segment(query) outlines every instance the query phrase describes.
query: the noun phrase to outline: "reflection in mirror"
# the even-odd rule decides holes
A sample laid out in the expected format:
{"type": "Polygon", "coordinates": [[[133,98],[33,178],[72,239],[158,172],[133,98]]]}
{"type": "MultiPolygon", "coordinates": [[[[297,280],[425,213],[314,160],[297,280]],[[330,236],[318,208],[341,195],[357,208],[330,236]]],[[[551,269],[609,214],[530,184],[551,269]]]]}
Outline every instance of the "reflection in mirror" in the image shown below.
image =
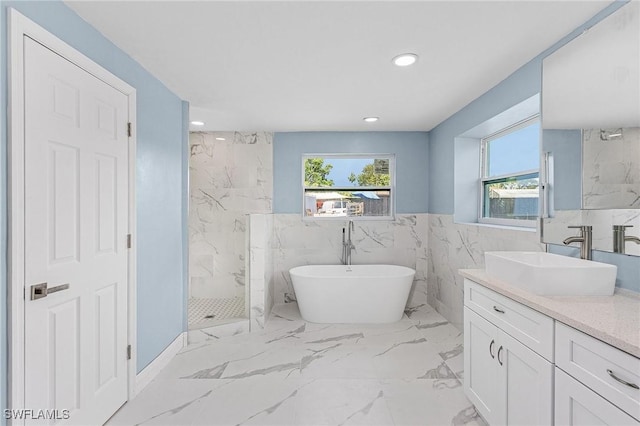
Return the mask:
{"type": "Polygon", "coordinates": [[[543,218],[543,243],[563,245],[563,240],[570,236],[579,234],[576,229],[568,229],[568,226],[583,225],[592,225],[592,246],[595,250],[622,253],[629,255],[640,256],[640,245],[634,239],[640,239],[640,210],[634,209],[618,209],[614,210],[572,210],[556,211],[556,215],[552,218],[543,218]],[[614,226],[625,226],[625,240],[623,245],[621,240],[616,251],[614,243],[614,226]]]}
{"type": "Polygon", "coordinates": [[[542,117],[542,149],[545,160],[545,202],[543,208],[543,242],[557,244],[574,233],[567,225],[592,225],[594,234],[593,249],[610,252],[624,250],[625,254],[640,255],[640,244],[635,244],[634,236],[640,238],[640,209],[640,192],[640,36],[640,2],[629,2],[546,58],[543,63],[542,117]],[[632,225],[625,228],[626,241],[623,250],[619,240],[614,251],[614,225],[632,225]]]}
{"type": "Polygon", "coordinates": [[[588,129],[583,131],[583,170],[582,175],[583,209],[630,208],[640,208],[640,128],[598,129],[588,129]]]}

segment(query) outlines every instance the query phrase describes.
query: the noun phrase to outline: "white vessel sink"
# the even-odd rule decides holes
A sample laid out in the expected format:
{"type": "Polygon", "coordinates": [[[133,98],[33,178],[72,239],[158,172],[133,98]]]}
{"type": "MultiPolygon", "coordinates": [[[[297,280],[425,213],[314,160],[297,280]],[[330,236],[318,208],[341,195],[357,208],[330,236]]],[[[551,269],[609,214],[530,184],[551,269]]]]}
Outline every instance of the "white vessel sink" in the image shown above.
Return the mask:
{"type": "Polygon", "coordinates": [[[503,282],[526,290],[539,295],[578,296],[612,295],[614,291],[617,266],[547,253],[535,252],[485,252],[485,262],[487,274],[503,282]]]}

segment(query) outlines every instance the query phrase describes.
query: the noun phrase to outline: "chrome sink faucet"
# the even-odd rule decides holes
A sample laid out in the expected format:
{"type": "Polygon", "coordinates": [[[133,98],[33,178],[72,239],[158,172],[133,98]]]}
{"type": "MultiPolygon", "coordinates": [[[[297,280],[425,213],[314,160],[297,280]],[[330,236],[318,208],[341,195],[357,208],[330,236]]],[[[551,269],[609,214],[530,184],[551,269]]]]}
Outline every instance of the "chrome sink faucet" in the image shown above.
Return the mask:
{"type": "Polygon", "coordinates": [[[567,238],[563,240],[563,244],[568,245],[572,243],[580,243],[580,259],[592,260],[592,226],[588,225],[582,225],[580,226],[568,226],[568,228],[575,228],[580,230],[580,236],[572,236],[567,238]]]}
{"type": "Polygon", "coordinates": [[[351,239],[352,231],[355,232],[355,226],[354,221],[350,220],[347,225],[347,232],[345,237],[345,228],[342,229],[342,256],[341,260],[344,265],[351,265],[352,252],[355,248],[354,244],[353,244],[351,239]]]}
{"type": "Polygon", "coordinates": [[[625,246],[627,241],[634,242],[637,244],[640,244],[640,238],[636,236],[626,236],[625,234],[626,228],[633,227],[633,225],[613,225],[613,247],[614,253],[625,253],[625,246]]]}

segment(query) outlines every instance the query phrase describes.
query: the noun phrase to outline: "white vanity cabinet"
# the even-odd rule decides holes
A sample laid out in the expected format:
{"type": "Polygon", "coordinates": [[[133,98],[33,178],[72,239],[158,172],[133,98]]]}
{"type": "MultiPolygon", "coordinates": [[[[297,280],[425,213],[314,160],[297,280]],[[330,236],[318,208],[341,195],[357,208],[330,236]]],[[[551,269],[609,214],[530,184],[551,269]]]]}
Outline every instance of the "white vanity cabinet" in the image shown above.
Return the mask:
{"type": "Polygon", "coordinates": [[[469,280],[465,280],[464,335],[465,393],[483,417],[492,425],[544,425],[553,423],[553,319],[496,293],[469,280]]]}
{"type": "MultiPolygon", "coordinates": [[[[533,302],[522,294],[514,295],[532,306],[544,306],[553,318],[473,281],[467,277],[464,286],[464,389],[467,396],[490,425],[527,425],[583,426],[587,425],[640,426],[640,360],[635,353],[637,339],[632,335],[616,347],[561,322],[567,318],[573,321],[578,311],[582,316],[581,324],[595,336],[603,335],[603,340],[612,339],[608,331],[617,321],[607,323],[596,311],[588,311],[595,306],[609,307],[615,303],[616,311],[631,334],[640,329],[636,326],[640,304],[620,296],[613,296],[605,302],[596,299],[592,302],[544,299],[533,302]],[[629,353],[617,348],[625,349],[631,344],[629,353]],[[573,311],[568,317],[565,311],[573,311]]],[[[501,289],[502,283],[492,283],[483,275],[479,280],[489,286],[501,289]]]]}
{"type": "Polygon", "coordinates": [[[620,409],[560,369],[556,367],[555,382],[555,426],[582,426],[586,425],[595,426],[638,426],[638,422],[620,409]]]}
{"type": "Polygon", "coordinates": [[[640,425],[640,359],[619,350],[603,342],[559,322],[556,322],[555,348],[556,352],[555,411],[555,424],[560,425],[640,425]]]}

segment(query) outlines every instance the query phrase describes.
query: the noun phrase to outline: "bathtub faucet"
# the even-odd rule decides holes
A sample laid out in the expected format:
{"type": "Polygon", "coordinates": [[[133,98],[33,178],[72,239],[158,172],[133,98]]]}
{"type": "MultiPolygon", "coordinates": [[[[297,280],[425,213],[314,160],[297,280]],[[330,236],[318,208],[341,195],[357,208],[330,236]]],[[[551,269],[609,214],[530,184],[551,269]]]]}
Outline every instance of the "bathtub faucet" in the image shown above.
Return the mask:
{"type": "Polygon", "coordinates": [[[355,232],[355,224],[351,219],[348,223],[347,228],[348,230],[345,237],[345,228],[342,229],[342,256],[341,260],[344,265],[351,265],[352,250],[356,249],[352,242],[351,237],[352,231],[355,232]]]}

